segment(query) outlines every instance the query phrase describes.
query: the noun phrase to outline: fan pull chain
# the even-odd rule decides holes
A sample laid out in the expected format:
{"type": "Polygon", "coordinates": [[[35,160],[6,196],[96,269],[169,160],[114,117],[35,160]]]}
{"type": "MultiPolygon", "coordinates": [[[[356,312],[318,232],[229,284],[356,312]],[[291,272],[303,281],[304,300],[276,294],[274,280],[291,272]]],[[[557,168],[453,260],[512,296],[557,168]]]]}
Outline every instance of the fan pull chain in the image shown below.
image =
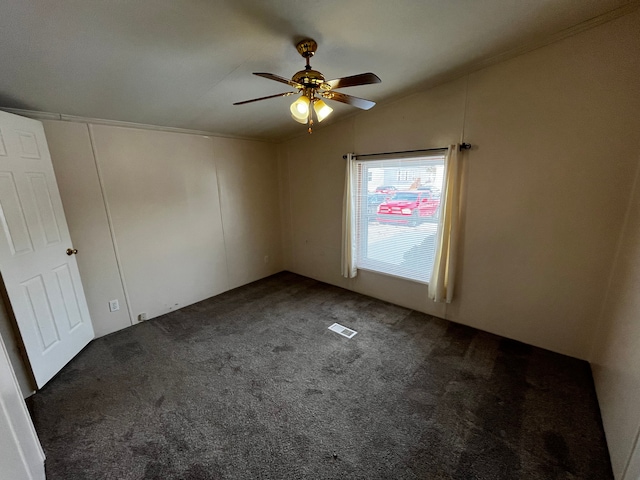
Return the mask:
{"type": "Polygon", "coordinates": [[[313,116],[315,100],[314,94],[312,92],[311,99],[309,106],[309,118],[308,125],[309,125],[308,129],[308,133],[312,135],[312,130],[314,121],[313,120],[313,116]]]}

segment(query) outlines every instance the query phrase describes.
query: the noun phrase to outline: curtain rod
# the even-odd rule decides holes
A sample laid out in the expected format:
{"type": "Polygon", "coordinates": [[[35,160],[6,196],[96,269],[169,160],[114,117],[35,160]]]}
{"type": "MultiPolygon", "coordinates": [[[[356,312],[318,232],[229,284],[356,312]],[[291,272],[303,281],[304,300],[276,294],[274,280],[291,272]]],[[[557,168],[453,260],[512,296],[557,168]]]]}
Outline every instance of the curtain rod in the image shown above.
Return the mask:
{"type": "MultiPolygon", "coordinates": [[[[356,158],[376,156],[386,155],[407,154],[420,153],[436,151],[441,151],[448,150],[448,147],[440,147],[442,148],[421,149],[417,150],[403,151],[389,152],[375,153],[355,155],[356,158]]],[[[459,147],[459,151],[467,150],[471,149],[471,144],[467,143],[461,143],[459,147]]],[[[347,155],[343,155],[343,159],[347,160],[347,155]]]]}

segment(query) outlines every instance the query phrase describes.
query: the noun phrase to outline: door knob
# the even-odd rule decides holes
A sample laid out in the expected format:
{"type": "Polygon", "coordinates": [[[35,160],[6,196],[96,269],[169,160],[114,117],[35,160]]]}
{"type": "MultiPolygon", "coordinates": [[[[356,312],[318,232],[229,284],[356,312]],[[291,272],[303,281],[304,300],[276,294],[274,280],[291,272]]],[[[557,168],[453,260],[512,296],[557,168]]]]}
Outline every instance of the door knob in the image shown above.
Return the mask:
{"type": "Polygon", "coordinates": [[[69,248],[66,250],[66,254],[70,256],[78,253],[78,251],[77,249],[73,249],[69,248]]]}

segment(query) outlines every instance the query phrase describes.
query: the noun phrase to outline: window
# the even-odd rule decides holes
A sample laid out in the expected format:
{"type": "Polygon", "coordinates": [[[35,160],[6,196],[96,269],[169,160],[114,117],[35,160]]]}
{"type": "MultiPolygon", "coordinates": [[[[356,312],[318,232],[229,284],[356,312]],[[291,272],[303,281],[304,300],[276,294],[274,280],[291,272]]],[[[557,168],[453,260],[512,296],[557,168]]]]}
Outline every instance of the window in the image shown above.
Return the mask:
{"type": "Polygon", "coordinates": [[[435,154],[417,157],[394,159],[356,160],[356,243],[356,266],[360,269],[370,270],[427,283],[430,278],[434,263],[436,231],[440,212],[440,195],[444,178],[445,152],[435,152],[435,154]]]}
{"type": "Polygon", "coordinates": [[[396,178],[397,176],[397,181],[401,182],[402,181],[412,180],[411,175],[412,172],[405,170],[398,170],[397,173],[396,178]]]}

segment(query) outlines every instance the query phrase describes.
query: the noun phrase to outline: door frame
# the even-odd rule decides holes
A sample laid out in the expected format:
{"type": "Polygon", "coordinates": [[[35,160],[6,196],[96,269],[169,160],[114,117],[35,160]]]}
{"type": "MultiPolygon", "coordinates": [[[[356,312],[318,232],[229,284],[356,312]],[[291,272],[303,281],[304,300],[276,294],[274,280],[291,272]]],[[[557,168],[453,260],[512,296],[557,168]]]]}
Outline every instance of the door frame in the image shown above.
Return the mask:
{"type": "Polygon", "coordinates": [[[45,456],[22,395],[2,337],[0,335],[0,424],[4,433],[0,436],[0,475],[4,478],[14,478],[18,480],[45,480],[45,470],[44,466],[45,456]]]}

